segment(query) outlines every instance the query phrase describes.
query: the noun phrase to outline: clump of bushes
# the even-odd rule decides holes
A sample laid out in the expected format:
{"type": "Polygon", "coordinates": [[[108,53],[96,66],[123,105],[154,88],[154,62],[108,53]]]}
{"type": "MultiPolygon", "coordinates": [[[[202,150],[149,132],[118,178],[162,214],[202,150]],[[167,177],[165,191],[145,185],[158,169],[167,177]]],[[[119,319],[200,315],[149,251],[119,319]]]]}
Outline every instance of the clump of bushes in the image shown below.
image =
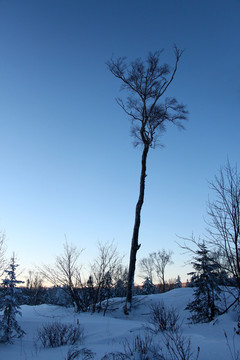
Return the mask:
{"type": "Polygon", "coordinates": [[[66,356],[65,360],[94,360],[94,357],[95,353],[91,351],[92,350],[86,348],[80,349],[78,349],[74,347],[70,347],[66,356]]]}
{"type": "Polygon", "coordinates": [[[124,354],[125,352],[126,359],[131,359],[136,360],[138,359],[143,360],[158,359],[157,356],[156,358],[157,354],[154,344],[153,346],[153,340],[152,336],[147,333],[143,336],[145,337],[139,335],[135,337],[135,338],[131,344],[127,340],[124,345],[124,354]]]}
{"type": "Polygon", "coordinates": [[[153,327],[155,333],[167,331],[171,330],[172,331],[177,330],[179,327],[178,323],[179,321],[179,314],[175,308],[173,307],[166,307],[164,303],[161,300],[161,302],[154,304],[150,306],[150,315],[149,322],[153,327]]]}
{"type": "Polygon", "coordinates": [[[56,320],[55,322],[44,324],[41,329],[38,330],[37,334],[37,341],[40,341],[44,347],[51,347],[53,348],[65,345],[73,345],[77,343],[83,343],[84,331],[78,322],[74,324],[63,323],[56,320]]]}

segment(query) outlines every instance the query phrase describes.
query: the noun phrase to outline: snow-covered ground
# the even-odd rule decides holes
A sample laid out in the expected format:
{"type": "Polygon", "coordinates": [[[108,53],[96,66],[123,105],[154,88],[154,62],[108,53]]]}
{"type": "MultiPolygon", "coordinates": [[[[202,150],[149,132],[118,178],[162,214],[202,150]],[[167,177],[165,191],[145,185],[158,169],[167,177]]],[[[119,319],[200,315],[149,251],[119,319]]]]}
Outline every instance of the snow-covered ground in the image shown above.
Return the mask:
{"type": "MultiPolygon", "coordinates": [[[[101,359],[107,353],[119,351],[123,351],[123,343],[127,341],[131,344],[134,338],[138,335],[145,337],[150,310],[149,305],[162,301],[168,306],[174,306],[180,314],[180,318],[182,325],[183,335],[191,338],[192,350],[196,352],[199,345],[200,351],[199,360],[225,360],[232,359],[224,334],[225,331],[228,337],[230,346],[233,351],[233,339],[234,337],[235,351],[240,351],[240,335],[234,335],[234,329],[237,325],[237,319],[238,315],[236,310],[232,310],[214,320],[213,322],[205,324],[189,324],[189,312],[184,310],[188,302],[192,299],[193,289],[191,288],[174,289],[164,294],[143,296],[138,296],[135,300],[135,305],[133,310],[130,315],[126,316],[122,313],[123,302],[119,299],[114,299],[113,307],[115,311],[107,312],[105,317],[102,313],[96,314],[85,313],[77,314],[71,309],[57,306],[44,305],[36,306],[22,306],[22,317],[18,319],[19,323],[26,334],[22,339],[16,339],[13,344],[0,344],[0,360],[65,360],[70,345],[52,349],[40,347],[40,343],[36,345],[36,339],[37,331],[43,323],[49,323],[57,320],[69,323],[76,322],[78,318],[80,324],[84,329],[84,339],[83,344],[78,345],[78,349],[86,348],[91,350],[96,353],[95,360],[101,359]]],[[[152,334],[154,341],[157,345],[161,344],[161,333],[156,335],[152,334]]]]}

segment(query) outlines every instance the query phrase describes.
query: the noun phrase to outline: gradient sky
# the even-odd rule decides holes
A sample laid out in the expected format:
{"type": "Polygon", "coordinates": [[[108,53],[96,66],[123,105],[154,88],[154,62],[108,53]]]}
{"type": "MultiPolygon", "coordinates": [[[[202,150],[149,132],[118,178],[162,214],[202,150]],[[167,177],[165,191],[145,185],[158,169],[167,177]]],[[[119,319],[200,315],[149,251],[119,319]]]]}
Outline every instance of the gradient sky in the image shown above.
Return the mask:
{"type": "Polygon", "coordinates": [[[0,168],[0,229],[6,230],[9,257],[14,250],[21,266],[27,270],[43,263],[51,263],[62,250],[65,234],[70,242],[85,250],[82,254],[82,262],[87,266],[97,254],[97,243],[115,240],[120,252],[127,255],[124,261],[128,262],[135,207],[138,195],[141,151],[132,147],[129,120],[114,100],[119,94],[120,83],[107,69],[106,62],[112,55],[125,56],[131,61],[138,57],[145,58],[148,52],[165,48],[161,61],[174,64],[173,45],[185,50],[174,81],[167,93],[187,105],[190,119],[186,124],[186,132],[170,126],[162,139],[165,148],[150,151],[147,168],[146,191],[140,233],[141,250],[137,253],[139,260],[150,252],[163,248],[174,251],[174,264],[167,271],[167,277],[185,276],[189,268],[182,266],[186,258],[176,244],[177,236],[203,236],[206,226],[204,220],[207,200],[211,193],[207,184],[229,157],[232,164],[239,164],[240,98],[240,0],[88,0],[0,0],[0,168]]]}

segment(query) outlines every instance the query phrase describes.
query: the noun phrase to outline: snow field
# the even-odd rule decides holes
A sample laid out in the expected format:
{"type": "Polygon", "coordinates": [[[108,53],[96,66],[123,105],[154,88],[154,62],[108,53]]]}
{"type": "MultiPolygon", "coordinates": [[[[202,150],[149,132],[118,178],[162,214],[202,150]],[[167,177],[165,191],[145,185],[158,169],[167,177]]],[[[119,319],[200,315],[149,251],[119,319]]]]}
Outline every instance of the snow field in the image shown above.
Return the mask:
{"type": "MultiPolygon", "coordinates": [[[[53,349],[40,347],[40,342],[36,347],[35,343],[37,331],[43,323],[48,323],[58,321],[73,323],[78,319],[80,324],[84,329],[84,343],[79,345],[78,348],[87,348],[96,353],[95,359],[100,360],[106,353],[119,351],[123,351],[123,342],[127,340],[130,344],[137,335],[145,336],[150,310],[149,305],[163,301],[166,306],[173,306],[179,313],[184,336],[191,337],[192,349],[196,352],[198,345],[200,348],[199,360],[227,360],[232,358],[227,345],[224,331],[227,333],[230,345],[233,350],[233,344],[234,328],[237,324],[237,319],[238,315],[236,310],[232,310],[225,314],[217,318],[212,323],[196,324],[190,324],[187,318],[191,315],[188,311],[184,310],[188,302],[192,300],[193,291],[192,287],[172,290],[164,294],[160,294],[143,296],[137,296],[134,301],[134,308],[129,316],[124,315],[122,310],[123,304],[123,299],[118,298],[111,300],[111,307],[114,311],[108,311],[104,317],[102,313],[98,314],[82,313],[78,314],[74,313],[73,309],[47,305],[33,306],[22,306],[22,317],[18,318],[19,324],[27,334],[21,339],[16,339],[13,344],[0,344],[0,360],[65,360],[69,347],[68,345],[53,349]]],[[[234,340],[235,351],[240,351],[240,335],[235,335],[234,340]]],[[[155,345],[160,345],[162,336],[160,332],[159,334],[152,334],[155,345]]]]}

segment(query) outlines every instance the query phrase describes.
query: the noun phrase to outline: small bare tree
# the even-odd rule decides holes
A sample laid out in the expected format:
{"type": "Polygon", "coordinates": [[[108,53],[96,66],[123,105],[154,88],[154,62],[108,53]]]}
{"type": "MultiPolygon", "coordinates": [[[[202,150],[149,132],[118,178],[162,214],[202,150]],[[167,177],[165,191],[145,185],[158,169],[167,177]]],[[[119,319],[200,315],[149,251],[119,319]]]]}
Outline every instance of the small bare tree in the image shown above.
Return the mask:
{"type": "Polygon", "coordinates": [[[111,243],[107,243],[103,244],[98,242],[98,251],[99,249],[98,255],[94,262],[91,266],[91,271],[94,276],[95,284],[94,288],[95,288],[93,303],[92,307],[92,311],[95,312],[97,303],[99,306],[99,311],[101,308],[101,303],[104,297],[104,288],[107,284],[109,287],[110,280],[114,279],[119,271],[119,267],[121,264],[122,259],[119,255],[116,247],[113,242],[111,243]]]}
{"type": "Polygon", "coordinates": [[[0,278],[3,274],[5,269],[6,264],[5,253],[5,243],[6,237],[4,232],[2,231],[0,231],[0,278]]]}
{"type": "Polygon", "coordinates": [[[166,289],[165,274],[165,270],[167,265],[173,264],[172,260],[171,260],[173,252],[172,251],[168,251],[168,252],[164,249],[162,249],[157,252],[151,253],[150,256],[154,266],[154,269],[159,280],[159,283],[162,283],[163,287],[163,291],[164,293],[166,289]]]}
{"type": "Polygon", "coordinates": [[[144,280],[146,278],[147,278],[152,282],[153,282],[154,264],[152,257],[149,256],[149,257],[142,258],[139,262],[140,269],[143,275],[144,280]]]}
{"type": "Polygon", "coordinates": [[[31,271],[32,270],[28,271],[28,276],[26,282],[27,293],[29,300],[29,304],[32,305],[37,305],[41,303],[44,299],[43,300],[43,295],[45,292],[45,290],[43,286],[43,280],[41,274],[37,273],[39,272],[31,271]]]}
{"type": "Polygon", "coordinates": [[[28,288],[32,288],[37,289],[42,287],[43,285],[43,280],[40,273],[37,272],[30,270],[29,269],[26,284],[26,285],[28,288]]]}
{"type": "Polygon", "coordinates": [[[111,59],[107,64],[110,71],[115,77],[121,80],[122,85],[122,89],[127,90],[129,94],[125,102],[118,97],[117,102],[129,117],[132,123],[132,132],[135,146],[140,145],[143,147],[142,153],[140,183],[139,195],[135,212],[135,219],[132,238],[129,267],[127,293],[124,311],[126,315],[131,308],[136,262],[136,254],[140,247],[139,240],[138,242],[141,217],[141,211],[144,201],[146,170],[147,158],[149,150],[159,144],[159,138],[165,130],[167,123],[172,123],[183,129],[182,120],[186,120],[187,114],[185,106],[178,103],[175,98],[166,98],[162,104],[160,102],[174,78],[182,52],[175,45],[175,65],[172,71],[168,64],[161,65],[159,64],[161,52],[149,53],[146,62],[139,59],[136,60],[129,65],[125,58],[111,59]]]}
{"type": "Polygon", "coordinates": [[[78,263],[79,257],[82,251],[78,251],[76,247],[72,245],[70,245],[66,242],[64,245],[64,251],[62,255],[56,257],[55,266],[44,265],[40,270],[42,276],[52,284],[56,286],[62,286],[62,289],[66,291],[70,295],[73,305],[76,309],[76,311],[86,311],[85,307],[78,293],[78,288],[82,287],[82,283],[80,273],[80,267],[78,263]]]}
{"type": "Polygon", "coordinates": [[[208,202],[208,213],[209,217],[208,224],[208,243],[215,248],[217,248],[218,252],[222,258],[221,267],[226,271],[234,278],[239,289],[240,289],[240,175],[236,166],[232,167],[228,161],[226,166],[219,171],[219,175],[215,177],[214,181],[209,184],[216,197],[215,200],[208,202]]]}

